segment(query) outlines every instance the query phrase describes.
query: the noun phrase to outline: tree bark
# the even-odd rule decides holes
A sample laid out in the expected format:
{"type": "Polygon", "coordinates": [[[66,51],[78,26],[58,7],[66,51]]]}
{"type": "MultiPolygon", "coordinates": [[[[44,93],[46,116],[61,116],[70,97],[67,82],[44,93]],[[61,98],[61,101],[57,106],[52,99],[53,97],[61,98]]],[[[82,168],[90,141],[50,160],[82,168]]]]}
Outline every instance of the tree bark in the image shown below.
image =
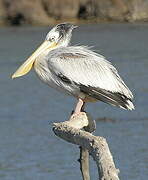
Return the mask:
{"type": "Polygon", "coordinates": [[[119,180],[118,173],[120,172],[115,167],[112,156],[105,138],[101,137],[97,137],[88,132],[80,129],[84,128],[89,127],[89,122],[91,122],[95,128],[95,123],[92,123],[92,122],[86,113],[82,112],[79,116],[75,116],[68,121],[67,121],[60,123],[54,123],[53,132],[59,137],[69,142],[80,146],[84,149],[87,149],[89,153],[93,158],[96,163],[98,168],[99,180],[119,180]]]}
{"type": "Polygon", "coordinates": [[[83,148],[83,147],[80,146],[79,149],[80,147],[80,159],[79,160],[80,164],[80,168],[82,175],[83,180],[90,180],[89,169],[89,154],[88,150],[83,148]]]}

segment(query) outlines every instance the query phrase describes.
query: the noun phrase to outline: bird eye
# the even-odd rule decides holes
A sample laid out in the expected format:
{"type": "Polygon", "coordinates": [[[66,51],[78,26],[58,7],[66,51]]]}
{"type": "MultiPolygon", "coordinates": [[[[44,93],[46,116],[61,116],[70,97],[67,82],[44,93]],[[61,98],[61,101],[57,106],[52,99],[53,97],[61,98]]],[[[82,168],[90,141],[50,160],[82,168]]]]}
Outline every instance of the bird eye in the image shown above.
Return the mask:
{"type": "Polygon", "coordinates": [[[50,37],[52,38],[49,38],[50,43],[51,42],[55,41],[55,37],[50,37]]]}

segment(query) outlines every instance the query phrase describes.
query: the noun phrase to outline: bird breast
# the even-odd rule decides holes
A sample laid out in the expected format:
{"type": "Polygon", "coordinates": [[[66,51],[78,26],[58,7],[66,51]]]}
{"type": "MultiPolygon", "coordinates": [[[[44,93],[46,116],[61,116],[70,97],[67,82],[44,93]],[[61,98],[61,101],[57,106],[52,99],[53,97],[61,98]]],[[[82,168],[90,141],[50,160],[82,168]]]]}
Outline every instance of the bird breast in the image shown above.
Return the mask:
{"type": "Polygon", "coordinates": [[[46,56],[39,56],[36,60],[34,64],[34,68],[37,75],[41,81],[42,81],[51,87],[57,89],[58,91],[62,91],[62,92],[67,94],[70,95],[77,97],[79,97],[80,91],[79,87],[74,84],[68,82],[64,82],[60,77],[59,79],[59,76],[55,74],[54,70],[50,69],[46,56]]]}

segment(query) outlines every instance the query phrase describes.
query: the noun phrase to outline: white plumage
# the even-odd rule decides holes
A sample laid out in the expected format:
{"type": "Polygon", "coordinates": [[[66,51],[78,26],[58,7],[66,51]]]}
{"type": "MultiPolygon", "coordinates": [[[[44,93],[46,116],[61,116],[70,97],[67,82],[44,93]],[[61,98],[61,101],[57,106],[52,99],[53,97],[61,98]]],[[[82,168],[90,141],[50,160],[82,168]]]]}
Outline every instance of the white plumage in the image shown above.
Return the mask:
{"type": "MultiPolygon", "coordinates": [[[[135,108],[132,102],[133,96],[130,90],[125,84],[119,75],[115,67],[101,55],[96,53],[92,51],[88,48],[83,46],[68,46],[74,26],[68,23],[58,25],[51,30],[46,37],[46,43],[56,43],[56,46],[51,48],[47,48],[41,53],[38,53],[38,56],[35,58],[34,65],[35,70],[40,79],[50,86],[78,98],[79,102],[76,108],[75,113],[79,113],[84,103],[85,102],[94,101],[99,100],[112,105],[131,110],[135,108]]],[[[39,52],[43,49],[40,48],[39,52]]]]}
{"type": "Polygon", "coordinates": [[[113,92],[118,92],[122,93],[127,96],[127,97],[132,98],[132,94],[119,76],[115,68],[102,56],[93,52],[85,47],[76,46],[78,47],[70,46],[72,47],[59,48],[54,50],[48,54],[45,58],[48,63],[48,68],[52,71],[53,69],[55,73],[61,73],[69,79],[79,84],[83,84],[86,86],[97,87],[113,92]]]}

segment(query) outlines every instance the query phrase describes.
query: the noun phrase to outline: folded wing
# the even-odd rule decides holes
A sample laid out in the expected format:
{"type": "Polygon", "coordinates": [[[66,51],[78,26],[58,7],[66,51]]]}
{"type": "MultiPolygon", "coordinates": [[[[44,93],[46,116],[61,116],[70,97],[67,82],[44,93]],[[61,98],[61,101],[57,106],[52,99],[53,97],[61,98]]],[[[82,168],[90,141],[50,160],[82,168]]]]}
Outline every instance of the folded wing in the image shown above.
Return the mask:
{"type": "Polygon", "coordinates": [[[54,71],[54,73],[58,75],[61,74],[68,81],[70,81],[78,85],[81,91],[84,92],[90,96],[107,103],[127,109],[133,109],[134,107],[132,103],[133,96],[130,90],[129,89],[122,80],[114,66],[109,62],[102,56],[88,49],[88,48],[76,46],[76,47],[72,46],[72,47],[59,48],[50,53],[50,57],[48,57],[48,65],[50,69],[54,71]]]}

